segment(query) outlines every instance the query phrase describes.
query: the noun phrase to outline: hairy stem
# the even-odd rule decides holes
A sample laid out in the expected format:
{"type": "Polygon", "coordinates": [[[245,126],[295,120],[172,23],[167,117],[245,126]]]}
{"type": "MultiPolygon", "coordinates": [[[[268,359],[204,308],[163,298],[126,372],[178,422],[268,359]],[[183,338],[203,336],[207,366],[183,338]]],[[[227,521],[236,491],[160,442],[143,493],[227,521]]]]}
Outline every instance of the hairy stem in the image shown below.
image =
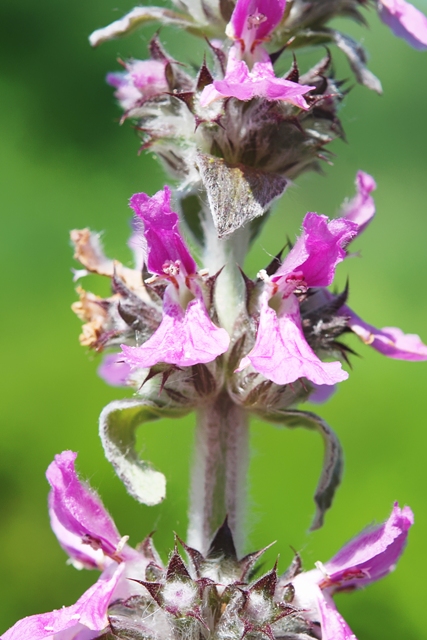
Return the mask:
{"type": "Polygon", "coordinates": [[[239,314],[245,310],[246,291],[243,279],[238,267],[243,265],[249,246],[250,234],[249,225],[236,231],[225,238],[218,237],[210,212],[206,210],[204,224],[205,246],[203,254],[203,264],[209,271],[210,275],[213,275],[222,269],[215,286],[215,302],[220,324],[232,335],[234,324],[239,314]]]}
{"type": "Polygon", "coordinates": [[[248,464],[248,420],[246,412],[232,401],[224,390],[213,400],[200,409],[197,414],[196,443],[191,481],[188,544],[206,553],[213,534],[228,515],[228,523],[232,531],[237,550],[241,550],[243,542],[243,522],[246,498],[246,480],[248,464]]]}

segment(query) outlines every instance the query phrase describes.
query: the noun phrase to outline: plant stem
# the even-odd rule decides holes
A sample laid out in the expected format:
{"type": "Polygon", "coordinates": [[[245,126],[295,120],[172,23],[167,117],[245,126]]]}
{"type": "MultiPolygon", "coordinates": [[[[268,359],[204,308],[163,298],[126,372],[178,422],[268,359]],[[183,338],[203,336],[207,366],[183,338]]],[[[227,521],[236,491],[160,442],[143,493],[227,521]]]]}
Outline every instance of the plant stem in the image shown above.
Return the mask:
{"type": "Polygon", "coordinates": [[[206,554],[212,537],[227,515],[229,525],[232,531],[237,551],[241,550],[243,543],[243,523],[246,499],[246,487],[249,452],[248,437],[248,420],[246,412],[232,401],[226,392],[222,391],[214,400],[209,402],[197,412],[196,443],[191,481],[188,544],[206,554]]]}
{"type": "Polygon", "coordinates": [[[238,230],[224,238],[218,238],[210,212],[206,210],[204,224],[205,246],[203,254],[203,264],[209,270],[210,276],[222,270],[215,285],[215,303],[220,323],[231,335],[234,329],[235,322],[240,313],[245,312],[246,291],[243,279],[238,267],[243,265],[249,246],[250,233],[249,225],[238,230]]]}

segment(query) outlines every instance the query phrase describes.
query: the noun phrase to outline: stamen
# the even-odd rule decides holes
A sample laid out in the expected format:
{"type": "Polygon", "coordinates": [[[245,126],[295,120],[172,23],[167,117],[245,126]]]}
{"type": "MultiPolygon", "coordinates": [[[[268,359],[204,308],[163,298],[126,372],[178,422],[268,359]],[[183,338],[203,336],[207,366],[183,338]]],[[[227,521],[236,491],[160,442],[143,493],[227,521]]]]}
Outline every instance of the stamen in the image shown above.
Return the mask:
{"type": "Polygon", "coordinates": [[[267,17],[263,14],[256,10],[256,12],[248,17],[247,20],[247,29],[250,30],[259,27],[260,25],[261,24],[267,20],[267,17]]]}

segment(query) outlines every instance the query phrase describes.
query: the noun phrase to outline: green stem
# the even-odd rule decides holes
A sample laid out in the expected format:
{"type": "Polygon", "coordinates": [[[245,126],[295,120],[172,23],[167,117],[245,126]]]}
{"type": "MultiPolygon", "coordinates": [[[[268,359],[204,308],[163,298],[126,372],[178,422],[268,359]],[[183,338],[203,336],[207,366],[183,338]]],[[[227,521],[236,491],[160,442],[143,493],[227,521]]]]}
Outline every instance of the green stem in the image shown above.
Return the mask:
{"type": "Polygon", "coordinates": [[[243,543],[243,522],[246,499],[246,487],[249,452],[248,440],[249,436],[247,413],[232,401],[224,390],[213,400],[200,409],[197,414],[196,443],[191,482],[188,543],[202,552],[206,553],[213,535],[228,515],[228,523],[232,531],[237,551],[241,551],[243,543]]]}

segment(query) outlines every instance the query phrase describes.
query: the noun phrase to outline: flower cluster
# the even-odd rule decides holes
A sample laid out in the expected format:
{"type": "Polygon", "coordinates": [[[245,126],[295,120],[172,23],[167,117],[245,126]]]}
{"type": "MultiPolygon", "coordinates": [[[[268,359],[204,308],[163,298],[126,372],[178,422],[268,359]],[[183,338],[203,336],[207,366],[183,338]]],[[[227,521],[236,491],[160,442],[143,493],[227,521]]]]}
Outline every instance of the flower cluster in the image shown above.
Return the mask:
{"type": "Polygon", "coordinates": [[[181,638],[184,631],[188,637],[240,638],[248,635],[255,639],[282,637],[305,640],[318,637],[317,630],[321,631],[322,640],[352,640],[354,636],[346,623],[335,608],[331,596],[339,590],[359,588],[383,577],[392,571],[404,548],[413,517],[409,507],[400,509],[396,503],[389,518],[384,524],[363,532],[344,547],[327,563],[307,572],[302,572],[301,561],[298,555],[284,575],[278,576],[276,567],[257,579],[250,580],[251,571],[265,549],[238,559],[230,529],[225,521],[216,533],[205,556],[179,540],[188,558],[187,564],[175,547],[165,568],[149,536],[134,550],[127,543],[127,536],[121,538],[111,518],[97,495],[79,480],[74,467],[75,453],[66,451],[56,456],[46,472],[50,484],[49,507],[52,529],[74,565],[103,571],[98,579],[75,604],[49,613],[30,616],[18,622],[2,636],[3,640],[70,640],[85,640],[98,637],[119,638],[181,638]]]}
{"type": "Polygon", "coordinates": [[[100,414],[100,435],[105,454],[129,493],[139,502],[153,506],[166,498],[166,477],[136,454],[136,429],[145,422],[197,412],[196,443],[190,490],[189,525],[186,543],[176,536],[175,548],[164,565],[149,535],[135,550],[128,545],[94,491],[79,480],[74,465],[77,454],[67,450],[57,456],[47,470],[51,527],[74,567],[101,570],[101,575],[74,605],[19,621],[1,637],[5,640],[177,639],[249,640],[356,640],[334,605],[334,593],[359,588],[392,572],[403,550],[413,519],[412,511],[395,504],[387,522],[363,532],[326,563],[304,573],[298,553],[286,573],[279,575],[276,567],[256,578],[256,563],[265,550],[243,555],[249,414],[288,428],[302,427],[318,432],[324,443],[324,462],[314,497],[316,508],[312,529],[320,527],[342,477],[343,458],[339,439],[321,417],[299,408],[299,403],[324,401],[348,375],[344,367],[353,351],[345,339],[350,332],[384,356],[411,361],[427,360],[427,347],[419,337],[394,327],[375,328],[349,307],[349,285],[340,293],[332,289],[337,266],[349,256],[351,242],[368,227],[375,214],[373,177],[361,171],[356,176],[356,195],[344,203],[335,219],[309,211],[303,218],[300,235],[251,279],[244,271],[244,260],[276,200],[303,171],[318,169],[329,158],[327,145],[344,134],[337,112],[347,87],[334,74],[330,46],[345,54],[357,81],[380,93],[382,85],[366,66],[366,55],[360,44],[331,26],[332,19],[345,16],[364,23],[363,10],[371,4],[391,30],[417,48],[427,49],[427,18],[404,0],[174,0],[177,8],[140,7],[90,37],[92,45],[118,37],[149,21],[174,25],[206,40],[206,55],[194,73],[164,49],[158,33],[149,41],[149,59],[123,61],[124,71],[107,74],[123,113],[122,120],[133,119],[142,137],[142,146],[156,154],[178,187],[172,191],[168,186],[151,196],[141,192],[131,196],[133,269],[106,257],[97,234],[83,228],[70,234],[81,269],[75,270],[75,281],[92,272],[110,279],[112,294],[105,299],[78,286],[79,299],[72,310],[84,321],[80,344],[105,355],[98,373],[109,385],[131,387],[135,397],[111,402],[100,414]],[[301,73],[295,54],[301,47],[323,47],[319,63],[301,73]]]}

